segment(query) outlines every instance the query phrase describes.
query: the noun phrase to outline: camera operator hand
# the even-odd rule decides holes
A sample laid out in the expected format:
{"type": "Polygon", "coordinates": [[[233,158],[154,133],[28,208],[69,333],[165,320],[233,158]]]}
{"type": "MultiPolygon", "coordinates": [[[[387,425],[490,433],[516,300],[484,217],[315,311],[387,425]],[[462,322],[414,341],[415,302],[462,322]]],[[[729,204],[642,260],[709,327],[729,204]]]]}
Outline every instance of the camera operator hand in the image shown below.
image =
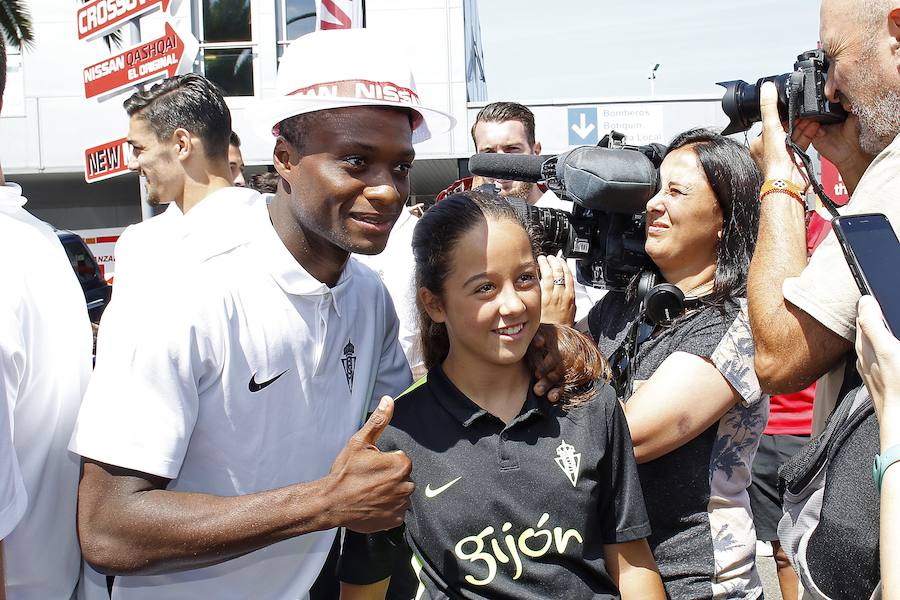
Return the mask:
{"type": "Polygon", "coordinates": [[[542,305],[541,318],[541,323],[568,325],[573,324],[576,313],[574,279],[565,259],[555,256],[540,256],[538,260],[541,277],[541,301],[542,305]]]}
{"type": "Polygon", "coordinates": [[[815,121],[804,119],[797,120],[793,140],[804,149],[811,143],[821,156],[833,163],[840,173],[849,194],[852,194],[865,171],[874,158],[859,147],[859,121],[856,115],[848,113],[847,119],[840,123],[825,125],[815,121]]]}
{"type": "Polygon", "coordinates": [[[334,480],[335,492],[340,499],[332,508],[341,512],[338,516],[338,522],[350,529],[362,533],[368,533],[390,529],[399,526],[410,503],[409,498],[415,487],[409,479],[412,466],[410,459],[402,451],[390,452],[381,452],[375,445],[393,415],[394,403],[390,397],[385,396],[362,428],[352,436],[333,464],[329,478],[334,480]]]}
{"type": "Polygon", "coordinates": [[[765,180],[783,179],[792,182],[802,188],[806,188],[809,183],[801,163],[786,146],[786,130],[780,120],[776,87],[772,82],[765,82],[760,91],[760,110],[762,118],[762,134],[752,142],[750,147],[751,153],[762,173],[765,180]]]}

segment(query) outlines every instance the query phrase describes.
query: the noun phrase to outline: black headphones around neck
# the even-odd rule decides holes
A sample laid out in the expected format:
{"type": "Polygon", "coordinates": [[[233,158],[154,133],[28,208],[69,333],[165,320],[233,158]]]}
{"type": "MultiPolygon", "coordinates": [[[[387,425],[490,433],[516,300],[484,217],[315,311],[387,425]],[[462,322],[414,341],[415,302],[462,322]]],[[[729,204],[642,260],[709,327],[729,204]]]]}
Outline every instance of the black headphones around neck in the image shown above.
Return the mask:
{"type": "Polygon", "coordinates": [[[645,317],[654,324],[668,323],[678,318],[687,310],[697,309],[701,304],[701,298],[692,296],[687,296],[676,286],[667,282],[658,283],[659,275],[654,271],[645,271],[640,274],[637,286],[637,294],[641,304],[641,309],[645,317]]]}

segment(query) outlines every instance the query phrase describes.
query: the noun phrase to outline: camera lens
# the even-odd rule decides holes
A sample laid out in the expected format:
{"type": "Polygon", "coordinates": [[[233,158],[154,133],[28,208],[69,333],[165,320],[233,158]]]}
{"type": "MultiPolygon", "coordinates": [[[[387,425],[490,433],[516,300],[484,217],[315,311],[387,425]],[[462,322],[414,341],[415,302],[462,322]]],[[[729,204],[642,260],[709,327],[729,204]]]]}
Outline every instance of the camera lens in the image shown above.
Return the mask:
{"type": "Polygon", "coordinates": [[[761,120],[759,104],[761,85],[767,81],[774,81],[778,94],[778,107],[780,116],[783,120],[787,118],[787,84],[790,74],[760,78],[754,85],[741,80],[716,83],[726,88],[722,101],[722,109],[730,120],[729,124],[721,133],[728,135],[745,131],[750,128],[752,124],[761,120]]]}
{"type": "Polygon", "coordinates": [[[569,214],[562,210],[532,206],[523,200],[516,198],[507,197],[507,201],[513,206],[520,218],[527,226],[536,228],[540,238],[541,253],[549,255],[555,255],[566,248],[569,241],[570,231],[569,214]]]}

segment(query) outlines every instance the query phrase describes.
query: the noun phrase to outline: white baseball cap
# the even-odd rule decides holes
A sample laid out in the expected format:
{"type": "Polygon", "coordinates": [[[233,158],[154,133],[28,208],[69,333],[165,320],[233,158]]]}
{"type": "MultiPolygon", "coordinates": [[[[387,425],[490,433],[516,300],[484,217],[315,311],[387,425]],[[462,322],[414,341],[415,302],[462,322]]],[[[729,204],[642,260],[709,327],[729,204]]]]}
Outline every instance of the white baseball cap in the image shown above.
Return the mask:
{"type": "Polygon", "coordinates": [[[298,38],[287,47],[281,59],[275,82],[275,96],[264,101],[261,113],[266,130],[278,135],[278,124],[289,117],[324,110],[357,106],[379,106],[409,108],[419,117],[413,121],[413,143],[425,141],[434,135],[447,132],[455,125],[456,119],[450,114],[434,109],[421,106],[412,73],[404,52],[392,38],[381,32],[362,28],[316,31],[298,38]]]}

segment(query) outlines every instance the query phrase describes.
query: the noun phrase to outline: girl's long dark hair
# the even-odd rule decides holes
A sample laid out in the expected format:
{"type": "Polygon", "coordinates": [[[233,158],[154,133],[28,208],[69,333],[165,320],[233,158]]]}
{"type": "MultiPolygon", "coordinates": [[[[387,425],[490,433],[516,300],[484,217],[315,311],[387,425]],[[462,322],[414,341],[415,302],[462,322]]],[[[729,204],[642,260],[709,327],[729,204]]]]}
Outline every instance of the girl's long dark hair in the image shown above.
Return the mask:
{"type": "Polygon", "coordinates": [[[723,213],[723,234],[718,246],[713,293],[708,298],[708,303],[720,305],[729,300],[746,295],[747,276],[756,241],[759,219],[759,194],[762,183],[762,176],[746,147],[738,142],[707,129],[698,128],[686,131],[675,137],[669,145],[668,152],[687,147],[695,153],[723,213]]]}
{"type": "MultiPolygon", "coordinates": [[[[424,287],[439,297],[443,295],[445,281],[451,269],[453,252],[462,237],[472,229],[488,220],[513,222],[520,225],[529,236],[534,257],[538,254],[537,236],[522,221],[512,206],[499,195],[479,190],[473,190],[450,195],[427,211],[420,219],[413,233],[412,246],[415,259],[415,278],[417,290],[424,287]]],[[[563,400],[569,408],[593,397],[593,384],[606,376],[606,364],[596,345],[580,333],[568,327],[542,325],[538,332],[547,339],[547,346],[559,350],[564,370],[562,381],[563,400]]],[[[419,321],[419,333],[425,366],[430,369],[442,362],[448,356],[450,343],[445,324],[432,321],[418,293],[416,302],[419,321]]]]}

